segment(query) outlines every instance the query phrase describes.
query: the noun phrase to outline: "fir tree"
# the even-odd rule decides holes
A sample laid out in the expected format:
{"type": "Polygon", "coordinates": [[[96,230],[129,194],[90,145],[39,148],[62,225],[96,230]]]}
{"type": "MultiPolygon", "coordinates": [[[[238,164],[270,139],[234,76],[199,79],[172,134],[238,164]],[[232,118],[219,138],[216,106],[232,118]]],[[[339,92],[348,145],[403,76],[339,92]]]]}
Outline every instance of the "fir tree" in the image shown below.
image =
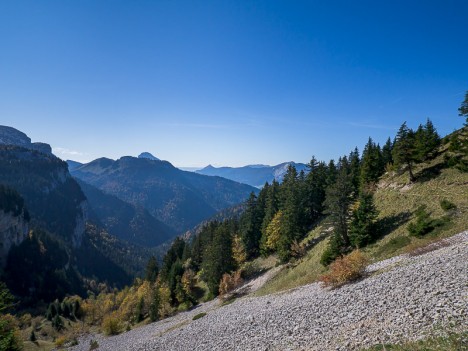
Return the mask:
{"type": "Polygon", "coordinates": [[[459,116],[466,117],[466,121],[465,125],[467,125],[468,127],[468,90],[465,94],[465,98],[460,107],[458,110],[459,112],[459,116]]]}
{"type": "Polygon", "coordinates": [[[156,256],[151,256],[151,257],[148,261],[146,268],[145,276],[145,280],[149,281],[150,282],[155,282],[157,278],[159,273],[159,269],[157,261],[155,257],[156,256]]]}
{"type": "Polygon", "coordinates": [[[364,187],[369,184],[376,183],[381,175],[383,174],[384,168],[384,162],[380,146],[375,144],[371,138],[369,138],[363,152],[361,170],[360,176],[361,180],[361,186],[364,187]]]}
{"type": "Polygon", "coordinates": [[[330,216],[334,229],[334,233],[336,245],[333,249],[332,255],[336,257],[342,253],[345,253],[349,248],[351,244],[348,233],[349,207],[353,199],[353,187],[349,173],[349,169],[346,158],[342,158],[340,164],[340,168],[335,183],[327,188],[325,201],[326,211],[330,216]]]}
{"type": "Polygon", "coordinates": [[[434,157],[439,146],[441,142],[440,137],[430,119],[427,119],[426,125],[420,125],[417,130],[415,134],[415,157],[418,162],[423,162],[434,157]]]}
{"type": "Polygon", "coordinates": [[[375,223],[378,214],[373,201],[373,197],[371,193],[362,192],[358,200],[359,204],[358,207],[353,211],[352,220],[350,226],[350,235],[349,235],[351,243],[354,247],[360,248],[365,246],[371,242],[377,235],[377,229],[375,223]]]}
{"type": "Polygon", "coordinates": [[[398,131],[392,152],[392,156],[397,167],[398,166],[404,165],[408,167],[409,177],[409,181],[413,182],[415,179],[413,172],[413,165],[416,159],[414,131],[407,127],[406,122],[404,122],[398,131]]]}
{"type": "Polygon", "coordinates": [[[149,309],[149,315],[151,322],[157,321],[159,318],[160,298],[159,288],[157,286],[153,289],[152,293],[152,297],[151,302],[149,309]]]}
{"type": "Polygon", "coordinates": [[[392,154],[393,144],[390,138],[389,136],[384,146],[382,148],[382,161],[385,167],[386,166],[390,164],[393,164],[393,159],[392,154]]]}

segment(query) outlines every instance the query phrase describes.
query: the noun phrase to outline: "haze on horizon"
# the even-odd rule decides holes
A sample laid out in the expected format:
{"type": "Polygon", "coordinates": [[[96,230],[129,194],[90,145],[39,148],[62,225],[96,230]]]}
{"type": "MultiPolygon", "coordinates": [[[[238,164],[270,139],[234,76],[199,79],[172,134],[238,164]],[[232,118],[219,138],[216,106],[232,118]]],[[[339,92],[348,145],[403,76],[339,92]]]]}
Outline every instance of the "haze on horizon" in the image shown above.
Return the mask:
{"type": "Polygon", "coordinates": [[[0,2],[0,124],[18,128],[34,140],[50,143],[58,157],[84,162],[101,157],[117,158],[147,151],[178,166],[201,167],[208,165],[241,166],[249,164],[277,164],[285,161],[308,162],[313,154],[320,160],[335,159],[357,146],[361,151],[369,136],[382,144],[389,136],[393,137],[404,120],[413,129],[430,117],[442,136],[462,126],[463,119],[457,116],[457,110],[468,87],[468,48],[466,44],[468,1],[394,1],[390,2],[362,1],[298,1],[293,3],[284,1],[138,1],[25,1],[0,2]]]}

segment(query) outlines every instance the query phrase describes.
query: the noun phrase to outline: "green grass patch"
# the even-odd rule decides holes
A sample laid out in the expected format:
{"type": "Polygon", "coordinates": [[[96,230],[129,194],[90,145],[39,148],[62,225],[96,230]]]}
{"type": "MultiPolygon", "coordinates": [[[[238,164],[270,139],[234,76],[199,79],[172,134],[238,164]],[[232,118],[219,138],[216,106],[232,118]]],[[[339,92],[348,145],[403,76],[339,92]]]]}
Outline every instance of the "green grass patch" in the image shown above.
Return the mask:
{"type": "Polygon", "coordinates": [[[468,351],[468,331],[463,333],[450,333],[449,335],[441,337],[431,337],[421,340],[403,343],[399,345],[393,344],[377,345],[367,349],[363,349],[362,351],[426,351],[433,351],[437,350],[444,351],[468,351]]]}
{"type": "Polygon", "coordinates": [[[203,312],[198,314],[197,314],[194,316],[193,316],[192,320],[196,320],[201,318],[205,316],[206,316],[207,313],[203,312]]]}
{"type": "Polygon", "coordinates": [[[376,253],[377,256],[381,256],[384,254],[390,254],[395,252],[411,243],[411,239],[406,236],[398,236],[400,237],[395,237],[383,245],[379,247],[376,253]]]}

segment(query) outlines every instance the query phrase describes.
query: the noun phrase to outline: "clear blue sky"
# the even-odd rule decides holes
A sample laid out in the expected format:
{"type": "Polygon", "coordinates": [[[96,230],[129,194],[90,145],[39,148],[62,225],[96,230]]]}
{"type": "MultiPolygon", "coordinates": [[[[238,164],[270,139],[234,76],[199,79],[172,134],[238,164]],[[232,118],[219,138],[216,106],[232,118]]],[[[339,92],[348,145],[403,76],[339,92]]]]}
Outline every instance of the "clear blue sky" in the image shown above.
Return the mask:
{"type": "Polygon", "coordinates": [[[463,119],[457,116],[457,110],[468,87],[468,1],[375,1],[222,1],[129,1],[107,0],[73,1],[69,0],[45,1],[0,0],[0,124],[13,126],[27,133],[33,140],[50,143],[59,157],[85,161],[104,156],[112,158],[148,151],[179,166],[203,166],[208,164],[238,166],[253,163],[275,164],[286,161],[308,162],[313,155],[322,160],[339,157],[356,146],[361,150],[369,135],[382,144],[406,120],[412,128],[430,117],[442,135],[462,126],[463,119]]]}

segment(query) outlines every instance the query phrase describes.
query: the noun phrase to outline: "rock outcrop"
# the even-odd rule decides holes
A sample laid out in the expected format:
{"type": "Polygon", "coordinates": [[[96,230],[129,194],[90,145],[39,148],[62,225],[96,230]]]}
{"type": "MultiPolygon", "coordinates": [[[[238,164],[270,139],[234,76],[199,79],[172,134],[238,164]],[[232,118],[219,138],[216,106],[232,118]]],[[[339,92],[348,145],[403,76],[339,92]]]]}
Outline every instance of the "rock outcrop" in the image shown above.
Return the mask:
{"type": "Polygon", "coordinates": [[[36,142],[32,143],[30,138],[24,133],[12,127],[6,126],[0,126],[0,145],[12,145],[19,146],[30,149],[38,151],[45,154],[52,154],[52,150],[50,145],[45,143],[40,142],[36,142]]]}

